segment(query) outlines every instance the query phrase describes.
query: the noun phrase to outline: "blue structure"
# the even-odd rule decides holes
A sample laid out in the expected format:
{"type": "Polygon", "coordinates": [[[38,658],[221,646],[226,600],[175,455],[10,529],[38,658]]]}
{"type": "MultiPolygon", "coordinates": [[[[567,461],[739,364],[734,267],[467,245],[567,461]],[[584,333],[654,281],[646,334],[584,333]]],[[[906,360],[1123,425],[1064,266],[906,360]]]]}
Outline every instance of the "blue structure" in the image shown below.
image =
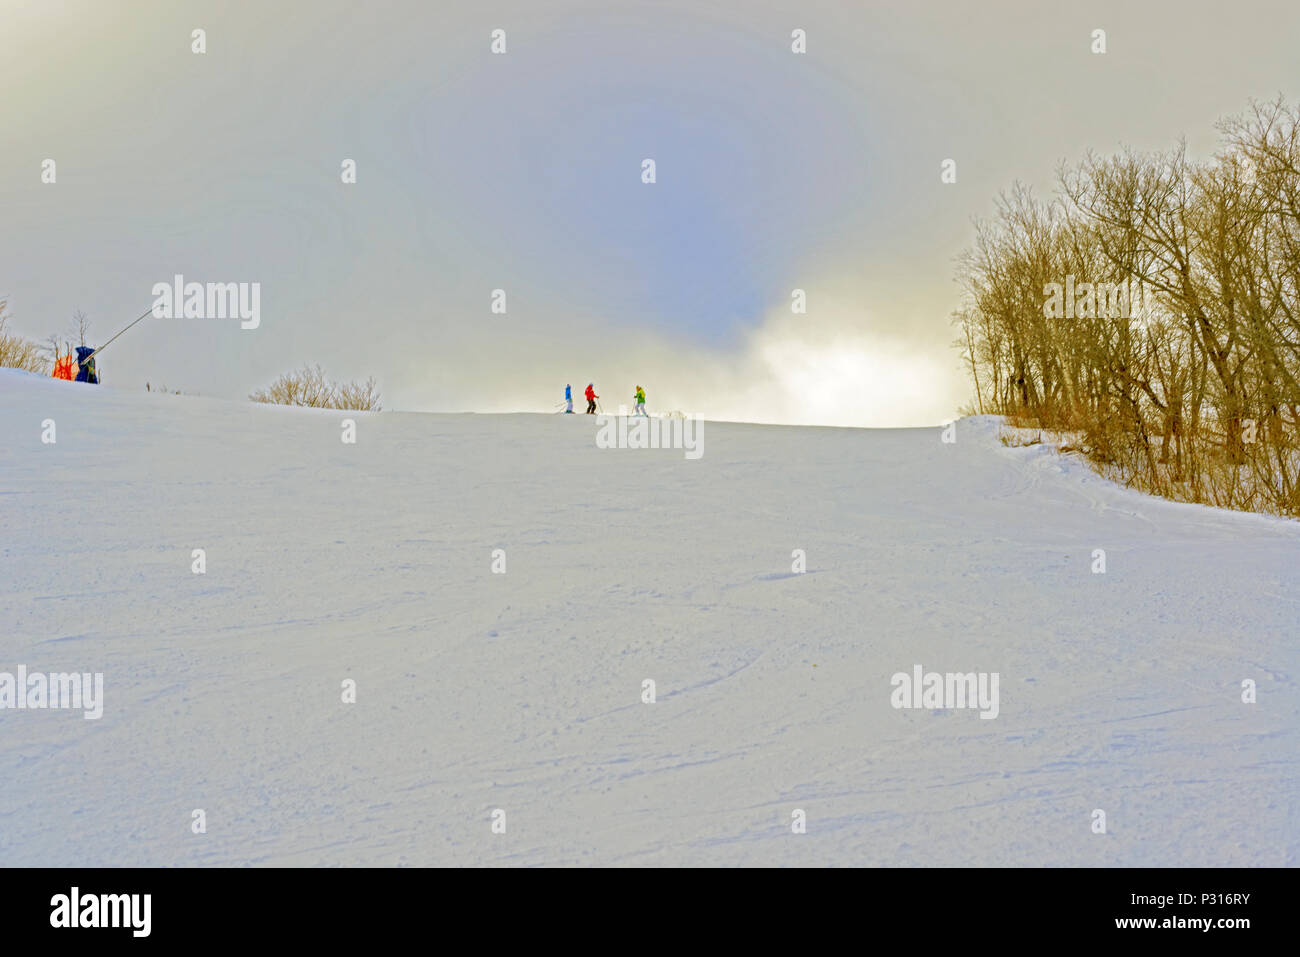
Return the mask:
{"type": "Polygon", "coordinates": [[[100,384],[95,359],[89,358],[95,350],[89,347],[80,346],[76,348],[77,358],[77,372],[75,381],[93,384],[100,384]]]}

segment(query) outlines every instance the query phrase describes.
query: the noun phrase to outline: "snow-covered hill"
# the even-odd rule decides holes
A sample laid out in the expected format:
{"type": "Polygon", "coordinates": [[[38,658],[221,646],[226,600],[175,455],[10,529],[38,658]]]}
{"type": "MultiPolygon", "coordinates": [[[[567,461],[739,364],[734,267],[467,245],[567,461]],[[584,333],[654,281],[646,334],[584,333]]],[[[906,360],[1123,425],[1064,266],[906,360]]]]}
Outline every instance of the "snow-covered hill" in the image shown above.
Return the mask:
{"type": "Polygon", "coordinates": [[[992,419],[961,420],[952,446],[935,430],[870,431],[706,423],[699,460],[675,450],[598,449],[590,416],[339,414],[93,388],[0,369],[0,672],[103,672],[103,718],[62,710],[0,710],[0,862],[10,865],[275,864],[1297,865],[1299,759],[1300,523],[1161,502],[1114,486],[1045,448],[1005,449],[992,419]],[[997,718],[964,708],[892,708],[891,675],[923,670],[999,674],[997,718]],[[356,419],[356,444],[341,442],[341,420],[356,419]],[[1257,703],[1242,703],[1242,680],[1257,682],[1257,703]],[[807,834],[791,833],[794,810],[806,812],[807,834]],[[807,574],[791,572],[796,548],[806,552],[807,574]],[[192,572],[194,549],[205,550],[206,574],[192,572]],[[506,833],[492,833],[493,810],[505,811],[506,833]],[[1093,833],[1095,808],[1106,812],[1106,834],[1093,833]],[[356,703],[343,703],[344,680],[356,681],[356,703]],[[192,832],[194,810],[203,809],[207,833],[192,832]],[[654,680],[657,701],[642,703],[644,680],[654,680]]]}

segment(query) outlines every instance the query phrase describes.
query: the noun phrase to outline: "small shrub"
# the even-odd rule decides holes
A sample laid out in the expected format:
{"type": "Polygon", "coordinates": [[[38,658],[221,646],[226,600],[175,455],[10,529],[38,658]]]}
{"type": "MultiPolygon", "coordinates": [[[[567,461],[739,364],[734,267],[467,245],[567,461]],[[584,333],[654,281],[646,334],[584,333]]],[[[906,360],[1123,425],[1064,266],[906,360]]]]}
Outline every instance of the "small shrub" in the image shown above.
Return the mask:
{"type": "Polygon", "coordinates": [[[7,332],[6,327],[10,317],[6,313],[7,301],[0,299],[0,367],[15,368],[41,374],[49,374],[50,370],[49,364],[42,355],[42,350],[38,343],[7,332]]]}
{"type": "Polygon", "coordinates": [[[268,388],[250,393],[250,400],[257,402],[300,407],[363,411],[382,411],[381,398],[373,376],[362,382],[333,383],[329,380],[318,364],[280,375],[268,388]]]}

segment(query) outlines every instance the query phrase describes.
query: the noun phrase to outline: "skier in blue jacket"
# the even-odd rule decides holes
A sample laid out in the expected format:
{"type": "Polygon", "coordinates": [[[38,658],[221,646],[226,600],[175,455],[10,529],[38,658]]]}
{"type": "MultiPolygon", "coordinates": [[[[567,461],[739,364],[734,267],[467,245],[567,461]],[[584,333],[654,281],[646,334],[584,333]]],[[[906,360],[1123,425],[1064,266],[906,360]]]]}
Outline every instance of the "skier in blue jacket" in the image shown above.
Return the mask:
{"type": "Polygon", "coordinates": [[[573,414],[573,405],[571,391],[571,385],[566,384],[565,395],[566,408],[565,410],[566,414],[573,414]]]}

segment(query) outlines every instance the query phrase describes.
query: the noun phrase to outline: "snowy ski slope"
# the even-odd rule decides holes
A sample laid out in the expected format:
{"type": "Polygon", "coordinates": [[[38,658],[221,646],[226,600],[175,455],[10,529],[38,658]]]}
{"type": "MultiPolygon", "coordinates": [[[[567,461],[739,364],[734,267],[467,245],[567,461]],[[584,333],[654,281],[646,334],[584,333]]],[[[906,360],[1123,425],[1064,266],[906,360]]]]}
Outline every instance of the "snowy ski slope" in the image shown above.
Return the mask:
{"type": "Polygon", "coordinates": [[[103,672],[103,718],[66,710],[0,710],[0,865],[1298,865],[1300,523],[1163,502],[1116,487],[1047,448],[1005,449],[992,419],[963,419],[950,446],[937,430],[861,430],[706,423],[698,461],[677,450],[598,449],[591,417],[330,413],[88,387],[0,369],[0,671],[103,672]],[[968,709],[891,707],[892,674],[925,671],[999,673],[997,718],[968,709]],[[346,417],[357,420],[356,444],[339,440],[346,417]],[[1258,702],[1242,703],[1242,680],[1256,681],[1258,702]],[[793,550],[806,551],[807,574],[792,573],[793,550]],[[807,834],[791,833],[794,810],[806,812],[807,834]],[[1106,573],[1093,574],[1093,549],[1105,549],[1106,573]],[[193,550],[205,550],[206,574],[192,573],[193,550]],[[505,811],[506,833],[492,833],[493,810],[505,811]],[[1093,833],[1094,809],[1106,812],[1106,834],[1093,833]],[[344,680],[356,681],[356,703],[342,702],[344,680]],[[654,680],[657,701],[642,703],[644,680],[654,680]],[[505,551],[505,574],[492,573],[495,549],[505,551]],[[206,833],[191,830],[195,809],[204,810],[206,833]]]}

